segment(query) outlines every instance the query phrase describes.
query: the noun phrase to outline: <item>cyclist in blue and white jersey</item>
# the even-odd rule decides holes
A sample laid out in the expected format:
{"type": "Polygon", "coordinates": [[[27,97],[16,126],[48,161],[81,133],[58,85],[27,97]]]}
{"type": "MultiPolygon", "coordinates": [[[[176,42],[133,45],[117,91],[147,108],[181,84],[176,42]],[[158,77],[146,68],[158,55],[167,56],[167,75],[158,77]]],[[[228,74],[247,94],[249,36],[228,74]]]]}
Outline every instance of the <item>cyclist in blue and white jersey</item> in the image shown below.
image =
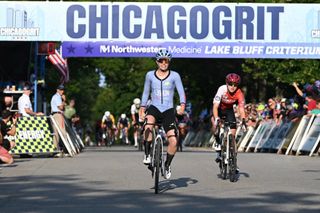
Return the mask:
{"type": "Polygon", "coordinates": [[[167,50],[161,49],[156,55],[156,59],[157,69],[150,71],[146,74],[144,88],[139,115],[142,120],[146,119],[146,122],[144,134],[144,138],[145,156],[142,162],[147,165],[151,163],[150,154],[150,150],[152,139],[152,129],[156,122],[161,122],[168,139],[167,157],[165,163],[165,178],[168,179],[171,175],[171,162],[177,150],[177,128],[175,122],[174,97],[175,87],[177,90],[179,95],[181,108],[180,109],[179,114],[183,114],[185,109],[186,97],[180,76],[176,71],[169,70],[169,66],[172,56],[167,50]],[[149,96],[151,97],[151,105],[148,107],[147,114],[144,114],[149,96]]]}

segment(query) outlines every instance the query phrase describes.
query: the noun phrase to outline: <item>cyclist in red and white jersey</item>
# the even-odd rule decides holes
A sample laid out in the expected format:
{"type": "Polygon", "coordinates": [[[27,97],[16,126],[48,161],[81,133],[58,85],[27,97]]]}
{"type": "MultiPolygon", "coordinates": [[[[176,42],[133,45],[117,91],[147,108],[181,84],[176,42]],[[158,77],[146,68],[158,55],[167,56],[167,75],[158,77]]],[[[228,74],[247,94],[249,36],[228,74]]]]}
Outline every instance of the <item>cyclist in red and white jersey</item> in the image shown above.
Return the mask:
{"type": "MultiPolygon", "coordinates": [[[[245,110],[244,108],[245,104],[245,100],[244,95],[240,88],[238,87],[241,81],[240,76],[234,73],[231,73],[226,76],[226,85],[220,86],[214,98],[213,103],[213,120],[212,118],[213,130],[215,131],[221,117],[225,117],[225,120],[229,122],[230,124],[231,133],[235,136],[237,126],[236,125],[236,119],[233,107],[234,104],[238,104],[239,111],[242,121],[242,125],[246,126],[245,119],[245,110]]],[[[219,162],[220,160],[221,148],[221,144],[217,144],[216,150],[218,154],[216,161],[219,162]]],[[[219,142],[219,140],[216,141],[219,142]]]]}

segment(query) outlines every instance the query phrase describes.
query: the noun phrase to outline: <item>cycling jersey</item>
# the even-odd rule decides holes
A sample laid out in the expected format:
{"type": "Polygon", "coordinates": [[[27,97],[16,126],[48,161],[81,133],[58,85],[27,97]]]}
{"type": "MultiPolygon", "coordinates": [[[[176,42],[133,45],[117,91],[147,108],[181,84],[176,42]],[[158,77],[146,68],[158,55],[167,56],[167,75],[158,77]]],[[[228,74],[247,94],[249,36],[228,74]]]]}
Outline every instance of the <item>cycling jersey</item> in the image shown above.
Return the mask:
{"type": "Polygon", "coordinates": [[[244,96],[242,91],[240,90],[242,89],[238,89],[232,94],[231,94],[228,92],[227,85],[224,85],[220,86],[214,98],[213,103],[218,103],[220,108],[223,110],[228,109],[232,109],[234,104],[238,104],[240,108],[241,107],[244,108],[245,102],[244,96]]]}
{"type": "Polygon", "coordinates": [[[124,127],[128,127],[129,123],[129,122],[128,118],[122,119],[123,118],[119,118],[118,123],[118,124],[122,124],[124,127]]]}
{"type": "Polygon", "coordinates": [[[135,122],[138,122],[139,120],[139,108],[137,108],[135,104],[132,104],[131,107],[131,113],[135,118],[135,122]]]}
{"type": "Polygon", "coordinates": [[[159,109],[160,112],[163,112],[173,107],[174,105],[173,100],[175,87],[176,87],[179,95],[180,100],[180,104],[185,104],[185,95],[180,76],[177,72],[168,70],[170,71],[167,77],[163,79],[157,78],[155,69],[154,71],[149,71],[146,75],[143,94],[142,97],[142,101],[141,106],[146,107],[151,87],[151,97],[152,105],[159,109]]]}
{"type": "Polygon", "coordinates": [[[106,124],[110,129],[114,124],[115,126],[115,120],[113,115],[111,114],[109,117],[105,116],[103,116],[102,120],[102,124],[106,124]]]}

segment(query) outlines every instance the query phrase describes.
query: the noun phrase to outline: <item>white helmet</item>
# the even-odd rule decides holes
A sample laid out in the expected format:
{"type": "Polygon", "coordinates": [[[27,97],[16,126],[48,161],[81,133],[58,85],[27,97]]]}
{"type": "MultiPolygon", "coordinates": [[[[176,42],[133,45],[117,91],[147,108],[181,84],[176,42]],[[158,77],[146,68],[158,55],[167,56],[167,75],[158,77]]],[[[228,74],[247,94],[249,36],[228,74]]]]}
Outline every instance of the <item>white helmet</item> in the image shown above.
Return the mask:
{"type": "Polygon", "coordinates": [[[181,108],[180,104],[179,106],[178,104],[176,107],[176,112],[179,112],[181,108]]]}
{"type": "Polygon", "coordinates": [[[126,114],[122,113],[124,114],[121,114],[121,118],[124,119],[126,118],[126,114]]]}
{"type": "Polygon", "coordinates": [[[133,101],[134,104],[136,105],[140,105],[141,102],[139,98],[135,98],[133,101]]]}
{"type": "Polygon", "coordinates": [[[169,51],[164,49],[160,49],[156,55],[156,60],[162,59],[164,58],[169,60],[170,61],[172,57],[172,55],[169,51]]]}
{"type": "Polygon", "coordinates": [[[107,117],[111,116],[110,115],[110,111],[106,111],[104,115],[107,117]]]}

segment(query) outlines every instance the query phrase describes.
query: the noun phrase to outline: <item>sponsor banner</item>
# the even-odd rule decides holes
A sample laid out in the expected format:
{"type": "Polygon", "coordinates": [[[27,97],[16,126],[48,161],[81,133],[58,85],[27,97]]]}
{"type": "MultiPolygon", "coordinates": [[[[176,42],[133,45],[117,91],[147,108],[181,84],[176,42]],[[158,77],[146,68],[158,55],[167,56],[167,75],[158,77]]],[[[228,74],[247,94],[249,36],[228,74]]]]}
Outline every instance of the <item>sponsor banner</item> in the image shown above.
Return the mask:
{"type": "Polygon", "coordinates": [[[244,152],[246,147],[247,147],[248,142],[250,141],[253,136],[255,132],[255,131],[254,127],[250,126],[249,126],[244,136],[240,142],[239,142],[240,144],[238,148],[238,152],[244,152]]]}
{"type": "MultiPolygon", "coordinates": [[[[298,120],[296,121],[289,122],[292,124],[290,129],[289,130],[289,131],[285,137],[282,141],[278,148],[278,151],[277,153],[279,154],[283,154],[288,150],[292,148],[289,148],[291,142],[293,137],[294,137],[295,133],[298,128],[300,121],[301,120],[298,120]]],[[[273,149],[277,149],[277,148],[275,148],[273,149]]]]}
{"type": "Polygon", "coordinates": [[[309,130],[312,123],[312,121],[314,117],[309,117],[305,115],[302,119],[298,128],[296,132],[297,136],[294,138],[293,139],[293,143],[292,150],[293,152],[297,152],[296,154],[298,154],[297,150],[298,151],[299,150],[303,143],[301,143],[303,139],[309,130]]]}
{"type": "Polygon", "coordinates": [[[256,43],[248,42],[244,43],[234,42],[227,43],[199,42],[168,42],[164,43],[150,42],[110,42],[107,41],[103,42],[62,42],[62,52],[64,57],[154,57],[157,52],[161,49],[166,49],[172,53],[174,58],[320,58],[320,43],[313,44],[303,43],[256,43]]]}
{"type": "Polygon", "coordinates": [[[249,143],[246,149],[246,152],[253,151],[261,139],[263,135],[264,135],[266,131],[268,126],[270,126],[270,122],[261,122],[258,127],[254,133],[254,134],[249,143]]]}
{"type": "Polygon", "coordinates": [[[320,117],[315,117],[315,118],[308,132],[305,137],[301,143],[303,143],[301,149],[298,151],[302,152],[306,152],[310,153],[310,152],[316,144],[317,145],[320,135],[320,117]]]}
{"type": "Polygon", "coordinates": [[[261,137],[260,138],[260,139],[255,147],[255,148],[254,152],[258,152],[261,151],[262,146],[264,145],[270,136],[273,131],[273,130],[276,126],[276,123],[273,121],[268,121],[267,120],[265,129],[261,137]]]}
{"type": "Polygon", "coordinates": [[[267,138],[263,144],[261,144],[261,148],[260,151],[263,152],[268,152],[272,145],[275,139],[275,137],[276,139],[279,131],[280,131],[281,125],[274,124],[274,126],[270,133],[268,138],[267,138]]]}
{"type": "MultiPolygon", "coordinates": [[[[150,57],[156,47],[169,48],[179,57],[239,57],[244,58],[248,57],[273,58],[318,58],[320,39],[320,4],[281,4],[227,3],[200,3],[196,2],[184,4],[173,2],[38,2],[0,1],[0,41],[47,41],[80,42],[90,42],[87,50],[71,52],[63,51],[71,57],[150,57]],[[147,50],[133,50],[139,47],[145,47],[147,50]],[[95,48],[90,50],[91,46],[95,48]]],[[[70,43],[66,43],[68,48],[70,43]]]]}
{"type": "Polygon", "coordinates": [[[48,123],[47,117],[37,116],[33,116],[29,117],[20,117],[17,122],[16,129],[16,133],[15,140],[16,146],[9,152],[12,154],[26,154],[49,153],[53,153],[57,151],[53,143],[52,131],[48,123]]]}
{"type": "Polygon", "coordinates": [[[291,128],[292,128],[292,124],[293,125],[291,121],[286,121],[282,123],[279,130],[278,131],[276,136],[271,144],[270,150],[279,150],[281,147],[283,143],[288,136],[291,128]]]}

